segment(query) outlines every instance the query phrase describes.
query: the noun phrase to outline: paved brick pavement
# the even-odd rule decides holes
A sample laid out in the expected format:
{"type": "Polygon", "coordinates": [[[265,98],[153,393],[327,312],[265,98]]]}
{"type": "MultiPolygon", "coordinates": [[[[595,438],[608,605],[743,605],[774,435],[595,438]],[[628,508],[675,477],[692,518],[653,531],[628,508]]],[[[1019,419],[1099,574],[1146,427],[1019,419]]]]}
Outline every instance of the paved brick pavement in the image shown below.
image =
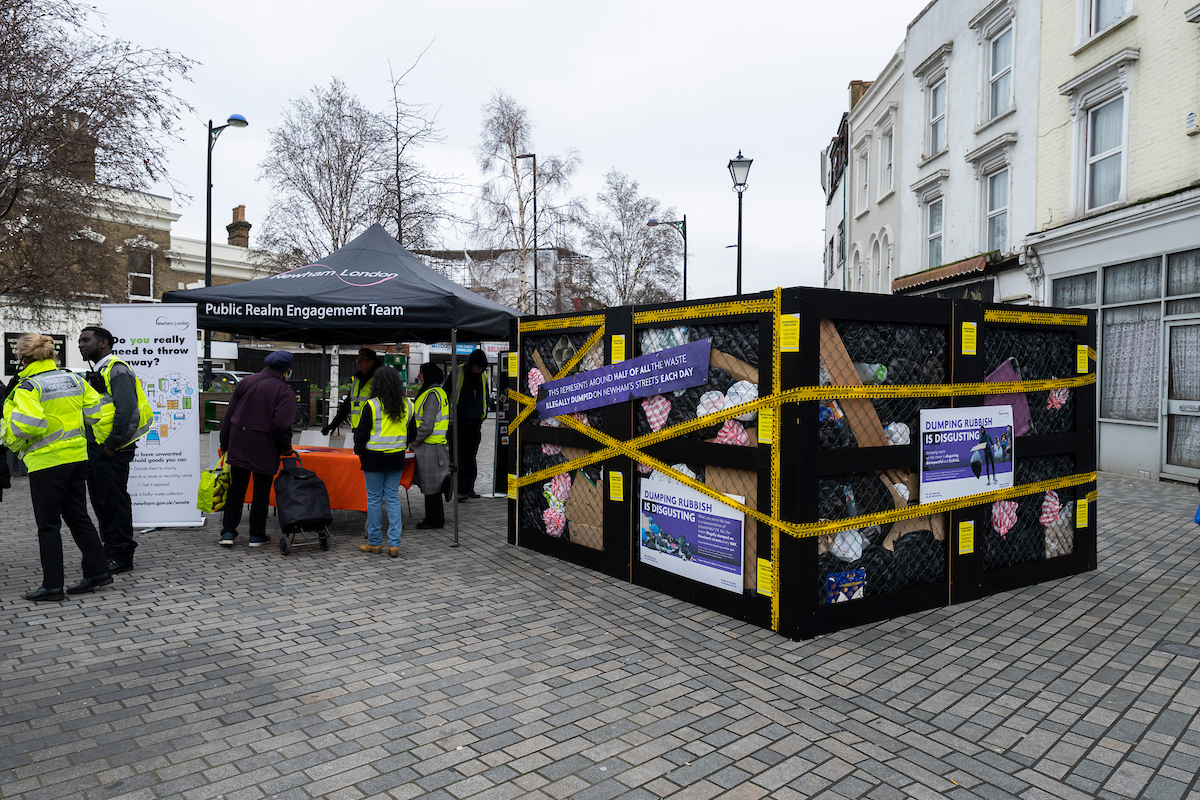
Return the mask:
{"type": "Polygon", "coordinates": [[[6,547],[0,577],[0,796],[26,798],[448,798],[879,798],[1200,798],[1195,778],[1200,768],[1200,622],[1194,576],[1200,564],[1200,530],[1190,522],[1198,499],[1195,488],[1105,477],[1100,480],[1100,571],[1088,575],[799,643],[505,544],[502,501],[476,501],[464,507],[463,547],[451,549],[447,532],[405,532],[401,560],[358,554],[363,515],[340,518],[332,552],[279,550],[216,547],[217,529],[157,531],[141,535],[136,570],[91,596],[34,607],[19,596],[38,582],[35,536],[24,479],[0,503],[6,547]]]}

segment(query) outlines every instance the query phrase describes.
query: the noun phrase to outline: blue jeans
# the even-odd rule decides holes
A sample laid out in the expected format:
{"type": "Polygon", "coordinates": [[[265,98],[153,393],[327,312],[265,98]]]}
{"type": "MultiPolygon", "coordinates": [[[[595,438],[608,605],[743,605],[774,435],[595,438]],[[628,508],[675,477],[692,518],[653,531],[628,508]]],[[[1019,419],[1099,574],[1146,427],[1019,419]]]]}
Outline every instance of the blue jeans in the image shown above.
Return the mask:
{"type": "Polygon", "coordinates": [[[386,501],[389,524],[388,532],[389,546],[397,548],[400,544],[402,525],[400,499],[398,493],[402,470],[391,470],[387,471],[364,471],[368,503],[367,522],[368,543],[373,546],[382,546],[382,528],[383,506],[386,501]]]}

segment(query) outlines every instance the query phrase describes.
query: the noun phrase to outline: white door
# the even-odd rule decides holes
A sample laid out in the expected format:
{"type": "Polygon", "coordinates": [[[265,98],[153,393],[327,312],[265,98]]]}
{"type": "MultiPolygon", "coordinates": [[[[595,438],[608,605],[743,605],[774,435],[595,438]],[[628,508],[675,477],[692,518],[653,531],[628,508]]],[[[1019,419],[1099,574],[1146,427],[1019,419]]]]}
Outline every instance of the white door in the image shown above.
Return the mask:
{"type": "Polygon", "coordinates": [[[1162,428],[1165,433],[1163,452],[1163,471],[1170,474],[1200,478],[1200,321],[1190,320],[1168,323],[1166,330],[1167,339],[1164,390],[1164,397],[1161,406],[1164,418],[1162,428]]]}

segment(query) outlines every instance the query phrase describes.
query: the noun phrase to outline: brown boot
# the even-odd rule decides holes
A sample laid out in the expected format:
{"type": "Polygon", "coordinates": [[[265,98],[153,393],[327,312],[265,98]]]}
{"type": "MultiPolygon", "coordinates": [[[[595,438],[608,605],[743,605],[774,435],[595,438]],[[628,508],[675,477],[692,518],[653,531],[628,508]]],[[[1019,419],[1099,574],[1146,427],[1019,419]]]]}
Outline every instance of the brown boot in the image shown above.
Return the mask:
{"type": "Polygon", "coordinates": [[[400,547],[389,547],[385,549],[387,553],[390,557],[395,558],[399,557],[400,547]]]}
{"type": "Polygon", "coordinates": [[[382,552],[382,546],[375,546],[367,544],[362,544],[364,545],[360,545],[360,551],[365,553],[369,553],[378,554],[382,552]]]}

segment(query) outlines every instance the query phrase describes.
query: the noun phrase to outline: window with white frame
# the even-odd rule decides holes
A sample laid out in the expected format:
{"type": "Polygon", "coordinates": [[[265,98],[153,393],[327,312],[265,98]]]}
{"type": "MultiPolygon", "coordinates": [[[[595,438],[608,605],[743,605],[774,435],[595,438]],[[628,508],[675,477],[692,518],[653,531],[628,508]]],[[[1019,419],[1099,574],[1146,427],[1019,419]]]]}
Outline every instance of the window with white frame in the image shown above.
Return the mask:
{"type": "Polygon", "coordinates": [[[932,156],[942,151],[946,146],[946,109],[947,82],[944,77],[929,88],[927,143],[927,155],[932,156]]]}
{"type": "Polygon", "coordinates": [[[128,293],[130,301],[153,301],[153,255],[149,252],[138,250],[134,250],[127,253],[128,283],[128,293]]]}
{"type": "Polygon", "coordinates": [[[1086,193],[1088,210],[1097,208],[1120,201],[1125,148],[1124,97],[1118,97],[1088,111],[1086,154],[1086,193]]]}
{"type": "Polygon", "coordinates": [[[1009,169],[1005,169],[986,176],[986,252],[994,251],[1007,252],[1008,248],[1009,169]]]}
{"type": "Polygon", "coordinates": [[[926,253],[925,265],[928,269],[942,265],[943,241],[943,198],[939,197],[926,205],[925,209],[926,253]]]}
{"type": "Polygon", "coordinates": [[[1058,87],[1060,93],[1068,98],[1072,126],[1071,215],[1076,216],[1126,200],[1128,195],[1130,86],[1133,65],[1140,59],[1140,50],[1126,47],[1058,87]]]}
{"type": "Polygon", "coordinates": [[[857,161],[857,168],[859,173],[857,182],[858,194],[857,210],[860,212],[867,210],[869,199],[869,172],[870,168],[869,149],[865,147],[861,152],[857,161]]]}
{"type": "Polygon", "coordinates": [[[1101,32],[1126,16],[1128,9],[1128,0],[1084,0],[1087,4],[1086,12],[1088,16],[1086,33],[1089,37],[1101,32]]]}
{"type": "Polygon", "coordinates": [[[880,196],[884,195],[893,190],[893,165],[894,129],[889,129],[880,137],[880,196]]]}
{"type": "Polygon", "coordinates": [[[1013,27],[1010,25],[989,40],[988,112],[987,118],[991,120],[1010,109],[1013,99],[1013,27]]]}

